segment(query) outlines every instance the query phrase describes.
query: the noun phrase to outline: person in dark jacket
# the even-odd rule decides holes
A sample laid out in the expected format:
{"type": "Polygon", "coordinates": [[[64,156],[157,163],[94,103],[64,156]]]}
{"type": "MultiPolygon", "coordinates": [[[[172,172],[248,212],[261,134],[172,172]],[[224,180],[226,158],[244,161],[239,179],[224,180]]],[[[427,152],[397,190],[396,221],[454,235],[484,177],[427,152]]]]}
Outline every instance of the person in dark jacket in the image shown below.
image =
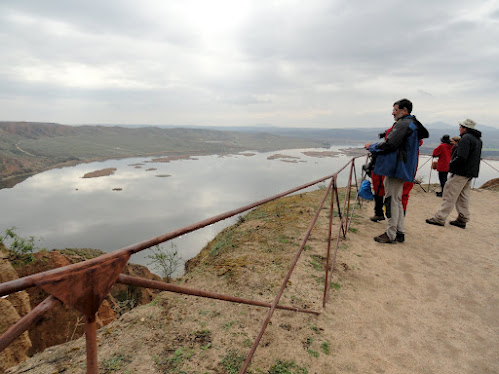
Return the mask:
{"type": "MultiPolygon", "coordinates": [[[[385,220],[385,216],[383,208],[384,206],[384,197],[385,193],[383,181],[385,176],[378,175],[373,172],[372,171],[370,175],[372,182],[373,186],[374,204],[374,216],[370,217],[370,220],[374,222],[385,220]]],[[[414,185],[414,182],[405,181],[404,183],[402,195],[402,203],[404,214],[406,214],[409,197],[409,195],[414,185]]],[[[386,140],[386,138],[393,126],[393,125],[383,133],[379,134],[380,139],[383,138],[386,140]]],[[[404,239],[403,236],[399,235],[398,241],[403,243],[404,239]]],[[[423,140],[420,141],[420,147],[423,143],[423,140]]]]}
{"type": "Polygon", "coordinates": [[[453,147],[450,140],[450,136],[446,134],[441,139],[441,143],[438,147],[433,150],[433,156],[438,158],[437,166],[437,170],[439,177],[441,187],[441,191],[436,193],[437,197],[442,197],[443,192],[445,184],[447,180],[448,173],[452,150],[453,147]]]}
{"type": "Polygon", "coordinates": [[[472,178],[478,177],[480,164],[482,147],[481,132],[475,129],[476,124],[472,119],[467,119],[459,123],[461,139],[452,153],[449,169],[451,175],[447,182],[443,195],[443,201],[440,208],[433,217],[426,220],[427,223],[440,226],[444,226],[447,218],[455,205],[458,215],[455,220],[448,222],[452,225],[464,229],[467,223],[470,219],[469,204],[472,178]]]}
{"type": "Polygon", "coordinates": [[[384,176],[385,204],[387,208],[388,226],[386,232],[374,238],[377,243],[387,243],[403,242],[405,238],[404,217],[402,199],[404,181],[413,182],[418,160],[420,140],[429,136],[428,130],[411,114],[413,105],[408,99],[401,99],[393,104],[392,114],[396,122],[387,136],[384,142],[376,143],[366,143],[364,147],[377,157],[373,173],[384,176]]]}

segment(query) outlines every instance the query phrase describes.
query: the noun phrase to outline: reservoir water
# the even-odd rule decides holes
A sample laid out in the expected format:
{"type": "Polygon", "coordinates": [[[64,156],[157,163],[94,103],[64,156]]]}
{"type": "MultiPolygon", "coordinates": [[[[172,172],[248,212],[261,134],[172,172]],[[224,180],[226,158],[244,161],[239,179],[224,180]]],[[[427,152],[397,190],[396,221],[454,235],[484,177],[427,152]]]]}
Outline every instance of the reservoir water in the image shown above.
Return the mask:
{"type": "MultiPolygon", "coordinates": [[[[350,146],[334,146],[329,149],[304,149],[286,150],[263,153],[251,152],[224,156],[214,155],[167,162],[151,162],[151,158],[134,158],[90,163],[50,170],[33,176],[11,188],[0,190],[0,233],[11,227],[16,227],[16,233],[22,237],[35,236],[37,247],[49,249],[78,248],[95,248],[108,252],[158,236],[287,190],[334,173],[353,157],[340,151],[350,146]],[[105,168],[117,168],[113,175],[91,178],[82,178],[84,174],[105,168]],[[315,157],[304,155],[305,151],[339,151],[339,155],[332,157],[315,157]],[[290,158],[267,159],[276,154],[286,155],[290,158]]],[[[234,217],[172,240],[184,262],[193,257],[224,228],[234,223],[238,218],[234,217]]],[[[488,180],[499,176],[497,171],[482,163],[480,176],[474,184],[478,187],[488,180]]],[[[430,164],[427,156],[421,156],[420,161],[421,168],[417,176],[427,183],[430,176],[430,164]]],[[[149,249],[132,256],[131,262],[147,265],[149,249]]],[[[343,172],[338,182],[340,186],[345,186],[348,173],[343,172]]],[[[363,157],[357,160],[357,175],[361,174],[361,165],[366,161],[363,157]]],[[[438,183],[438,175],[433,171],[431,175],[431,183],[438,183]]],[[[498,170],[499,161],[486,161],[498,170]]]]}

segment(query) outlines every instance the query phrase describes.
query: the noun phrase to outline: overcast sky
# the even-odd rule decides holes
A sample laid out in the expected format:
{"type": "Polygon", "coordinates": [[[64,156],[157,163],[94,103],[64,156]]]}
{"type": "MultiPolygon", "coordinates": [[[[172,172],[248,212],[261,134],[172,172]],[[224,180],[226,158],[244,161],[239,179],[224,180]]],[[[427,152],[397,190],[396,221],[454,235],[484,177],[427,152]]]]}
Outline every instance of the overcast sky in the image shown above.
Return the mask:
{"type": "Polygon", "coordinates": [[[385,127],[392,122],[391,111],[394,100],[406,97],[413,101],[415,115],[425,124],[441,121],[453,124],[468,117],[482,124],[499,127],[499,1],[439,0],[398,1],[394,0],[303,0],[87,0],[83,1],[61,0],[4,1],[0,5],[0,120],[54,122],[64,124],[151,124],[231,126],[266,125],[294,127],[385,127]]]}

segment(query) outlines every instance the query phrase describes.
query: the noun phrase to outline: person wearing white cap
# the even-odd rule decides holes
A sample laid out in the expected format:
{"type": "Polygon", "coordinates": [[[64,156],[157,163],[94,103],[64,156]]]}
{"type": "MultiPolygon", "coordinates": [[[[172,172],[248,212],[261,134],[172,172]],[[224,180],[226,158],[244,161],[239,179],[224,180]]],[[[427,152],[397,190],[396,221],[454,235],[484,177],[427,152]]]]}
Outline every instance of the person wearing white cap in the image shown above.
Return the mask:
{"type": "Polygon", "coordinates": [[[467,223],[470,219],[469,204],[472,178],[478,178],[482,147],[481,132],[475,129],[476,124],[472,119],[467,119],[459,123],[460,127],[459,130],[461,138],[456,148],[453,152],[449,166],[450,177],[446,183],[442,198],[443,200],[440,208],[432,218],[426,219],[426,223],[444,227],[447,218],[455,205],[458,214],[457,218],[449,223],[454,226],[465,229],[467,223]]]}

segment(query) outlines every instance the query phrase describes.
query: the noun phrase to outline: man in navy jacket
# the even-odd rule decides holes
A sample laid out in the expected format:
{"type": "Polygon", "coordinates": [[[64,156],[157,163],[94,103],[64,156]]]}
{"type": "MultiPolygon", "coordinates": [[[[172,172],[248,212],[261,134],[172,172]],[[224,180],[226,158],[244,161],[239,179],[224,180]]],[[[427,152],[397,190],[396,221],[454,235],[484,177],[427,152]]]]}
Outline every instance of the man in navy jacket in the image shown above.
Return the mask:
{"type": "Polygon", "coordinates": [[[385,190],[385,204],[387,208],[388,226],[386,232],[374,238],[377,243],[388,243],[403,242],[405,237],[404,220],[404,213],[402,203],[402,196],[403,186],[405,181],[413,182],[418,162],[420,139],[428,138],[429,134],[425,127],[412,114],[412,102],[407,99],[401,99],[393,104],[392,114],[396,122],[384,142],[365,144],[365,148],[377,156],[373,172],[376,174],[385,176],[384,184],[385,190]]]}
{"type": "Polygon", "coordinates": [[[482,147],[481,132],[475,129],[476,124],[472,119],[467,119],[459,123],[461,139],[456,148],[452,153],[449,169],[451,176],[446,183],[443,195],[442,205],[432,218],[426,219],[427,223],[439,226],[444,226],[447,218],[455,205],[458,214],[457,218],[449,223],[454,226],[464,229],[470,218],[469,205],[472,178],[478,177],[480,164],[482,147]]]}

